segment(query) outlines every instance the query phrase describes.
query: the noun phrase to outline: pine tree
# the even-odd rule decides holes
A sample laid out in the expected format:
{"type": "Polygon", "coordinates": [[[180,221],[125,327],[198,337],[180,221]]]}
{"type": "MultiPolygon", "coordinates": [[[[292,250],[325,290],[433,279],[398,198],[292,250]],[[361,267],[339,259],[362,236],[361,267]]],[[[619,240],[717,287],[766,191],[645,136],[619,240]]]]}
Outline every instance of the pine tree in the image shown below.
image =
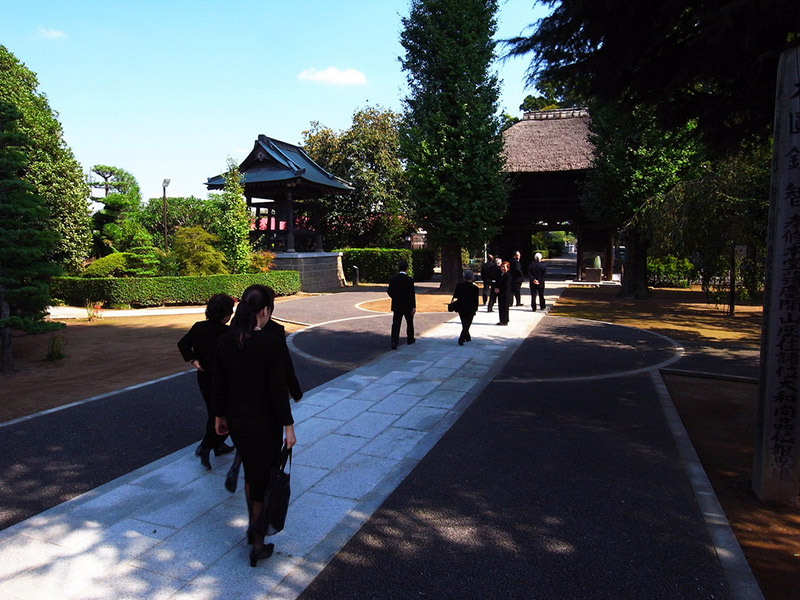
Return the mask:
{"type": "Polygon", "coordinates": [[[89,191],[80,165],[64,141],[62,128],[44,95],[37,91],[38,82],[35,74],[28,69],[4,47],[0,44],[0,100],[14,105],[22,115],[17,126],[18,131],[29,138],[24,151],[28,159],[22,179],[33,185],[34,190],[44,201],[47,212],[45,219],[47,228],[58,233],[59,238],[49,257],[67,271],[73,273],[79,272],[83,261],[88,255],[91,242],[90,218],[88,201],[89,191]]]}
{"type": "Polygon", "coordinates": [[[47,212],[40,197],[34,193],[32,185],[22,179],[25,169],[25,157],[23,150],[28,142],[26,136],[18,132],[16,126],[22,115],[13,105],[0,101],[0,373],[8,374],[13,372],[14,366],[10,328],[30,329],[34,323],[41,320],[50,301],[48,279],[59,271],[57,266],[47,259],[59,237],[48,229],[46,223],[47,212]]]}
{"type": "Polygon", "coordinates": [[[401,42],[406,52],[401,60],[410,87],[401,138],[401,148],[406,159],[411,200],[430,240],[442,248],[442,289],[452,289],[461,278],[461,249],[483,247],[484,241],[494,236],[506,207],[507,185],[503,172],[502,141],[497,106],[499,91],[497,76],[491,71],[495,46],[492,37],[496,30],[497,0],[412,0],[409,17],[403,19],[401,42]]]}

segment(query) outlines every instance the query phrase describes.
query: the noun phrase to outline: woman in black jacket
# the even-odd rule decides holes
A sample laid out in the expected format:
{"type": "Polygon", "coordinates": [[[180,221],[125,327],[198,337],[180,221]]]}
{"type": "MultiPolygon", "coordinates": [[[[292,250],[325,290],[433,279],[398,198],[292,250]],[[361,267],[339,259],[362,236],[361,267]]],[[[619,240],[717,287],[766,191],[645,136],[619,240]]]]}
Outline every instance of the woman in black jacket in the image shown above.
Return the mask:
{"type": "Polygon", "coordinates": [[[254,285],[245,290],[230,327],[231,331],[220,339],[217,349],[213,377],[213,399],[217,434],[229,433],[241,456],[244,469],[245,492],[250,520],[247,537],[252,546],[250,557],[250,566],[256,566],[258,560],[270,557],[275,544],[264,545],[265,525],[259,518],[262,509],[271,468],[279,464],[282,442],[290,449],[296,442],[287,385],[286,342],[278,336],[264,330],[274,309],[274,292],[266,286],[254,285]]]}
{"type": "Polygon", "coordinates": [[[458,312],[462,326],[462,330],[457,343],[462,346],[465,342],[471,341],[469,330],[475,314],[477,312],[479,304],[479,291],[477,286],[473,282],[474,276],[472,271],[464,271],[464,281],[457,284],[453,294],[453,299],[457,302],[456,307],[456,312],[458,312]]]}
{"type": "Polygon", "coordinates": [[[497,295],[499,318],[498,325],[508,325],[509,319],[509,309],[512,299],[512,279],[509,270],[509,263],[505,261],[501,265],[501,270],[502,274],[496,284],[495,292],[497,295]]]}
{"type": "Polygon", "coordinates": [[[215,294],[208,301],[205,312],[206,320],[197,322],[191,328],[177,343],[179,349],[185,361],[189,362],[197,371],[197,382],[207,410],[206,432],[195,453],[200,456],[201,464],[207,469],[212,469],[209,458],[212,448],[216,456],[231,452],[233,448],[224,443],[227,435],[218,435],[215,430],[215,419],[211,405],[213,361],[218,341],[228,330],[227,324],[233,312],[234,299],[226,294],[215,294]]]}

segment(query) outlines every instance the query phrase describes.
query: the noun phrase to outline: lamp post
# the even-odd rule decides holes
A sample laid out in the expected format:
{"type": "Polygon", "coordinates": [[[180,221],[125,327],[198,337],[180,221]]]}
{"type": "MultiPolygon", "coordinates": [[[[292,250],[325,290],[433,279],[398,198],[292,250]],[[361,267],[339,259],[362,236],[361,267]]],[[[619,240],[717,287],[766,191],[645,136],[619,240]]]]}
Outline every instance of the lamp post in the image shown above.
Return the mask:
{"type": "Polygon", "coordinates": [[[163,195],[163,226],[164,244],[164,248],[165,252],[168,251],[167,223],[167,204],[166,189],[170,183],[170,179],[164,179],[162,183],[163,195]]]}

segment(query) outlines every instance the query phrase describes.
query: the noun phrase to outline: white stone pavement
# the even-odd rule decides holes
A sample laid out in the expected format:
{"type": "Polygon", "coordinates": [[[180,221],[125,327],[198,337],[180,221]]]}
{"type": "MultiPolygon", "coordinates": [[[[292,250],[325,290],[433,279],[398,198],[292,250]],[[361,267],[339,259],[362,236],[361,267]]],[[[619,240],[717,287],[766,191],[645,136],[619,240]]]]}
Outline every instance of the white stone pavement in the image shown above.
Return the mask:
{"type": "MultiPolygon", "coordinates": [[[[292,500],[285,530],[267,540],[275,543],[275,555],[251,569],[244,536],[248,518],[241,488],[233,496],[222,485],[232,457],[212,458],[213,472],[201,468],[191,446],[0,532],[0,600],[174,599],[178,600],[291,599],[299,594],[432,447],[487,384],[544,315],[527,307],[512,307],[509,327],[496,326],[498,312],[488,313],[481,306],[471,329],[473,341],[459,347],[456,342],[460,328],[458,317],[426,333],[415,345],[401,348],[310,391],[293,407],[298,443],[295,447],[292,474],[292,500]]],[[[552,283],[547,290],[548,306],[558,297],[566,284],[552,283]]]]}

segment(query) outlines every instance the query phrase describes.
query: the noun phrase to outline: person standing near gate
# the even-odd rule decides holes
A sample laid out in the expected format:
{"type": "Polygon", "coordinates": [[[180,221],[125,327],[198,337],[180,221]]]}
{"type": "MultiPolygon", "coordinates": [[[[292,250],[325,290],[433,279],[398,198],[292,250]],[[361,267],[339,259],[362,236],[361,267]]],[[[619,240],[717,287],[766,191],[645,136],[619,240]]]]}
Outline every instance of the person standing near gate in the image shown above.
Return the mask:
{"type": "Polygon", "coordinates": [[[415,343],[413,318],[416,311],[415,289],[413,279],[407,274],[408,264],[404,259],[398,262],[399,273],[390,280],[387,291],[391,299],[391,309],[393,316],[391,331],[391,349],[397,349],[401,324],[404,317],[406,321],[406,329],[407,343],[410,345],[415,343]]]}
{"type": "Polygon", "coordinates": [[[509,262],[510,266],[510,273],[512,282],[513,298],[510,302],[516,301],[516,306],[524,306],[521,302],[521,287],[524,277],[522,267],[520,260],[521,255],[519,251],[515,251],[509,262]]]}
{"type": "Polygon", "coordinates": [[[536,296],[538,295],[541,310],[545,310],[545,301],[544,294],[546,274],[546,267],[542,261],[542,254],[537,252],[534,257],[534,261],[528,266],[531,292],[531,300],[532,310],[536,312],[536,296]]]}
{"type": "Polygon", "coordinates": [[[490,294],[492,286],[491,281],[491,274],[495,265],[493,255],[489,254],[487,258],[487,261],[482,264],[480,273],[482,284],[482,303],[485,305],[490,294]]]}
{"type": "Polygon", "coordinates": [[[512,284],[511,276],[509,272],[510,267],[509,262],[505,261],[501,265],[501,270],[502,274],[496,283],[496,286],[494,290],[497,297],[498,304],[499,320],[497,324],[507,326],[509,322],[509,307],[513,299],[512,284]]]}
{"type": "Polygon", "coordinates": [[[487,308],[487,312],[493,312],[493,307],[497,299],[497,295],[495,291],[496,285],[502,275],[501,267],[502,259],[496,256],[494,265],[490,265],[487,269],[489,279],[490,293],[489,300],[487,308]]]}

